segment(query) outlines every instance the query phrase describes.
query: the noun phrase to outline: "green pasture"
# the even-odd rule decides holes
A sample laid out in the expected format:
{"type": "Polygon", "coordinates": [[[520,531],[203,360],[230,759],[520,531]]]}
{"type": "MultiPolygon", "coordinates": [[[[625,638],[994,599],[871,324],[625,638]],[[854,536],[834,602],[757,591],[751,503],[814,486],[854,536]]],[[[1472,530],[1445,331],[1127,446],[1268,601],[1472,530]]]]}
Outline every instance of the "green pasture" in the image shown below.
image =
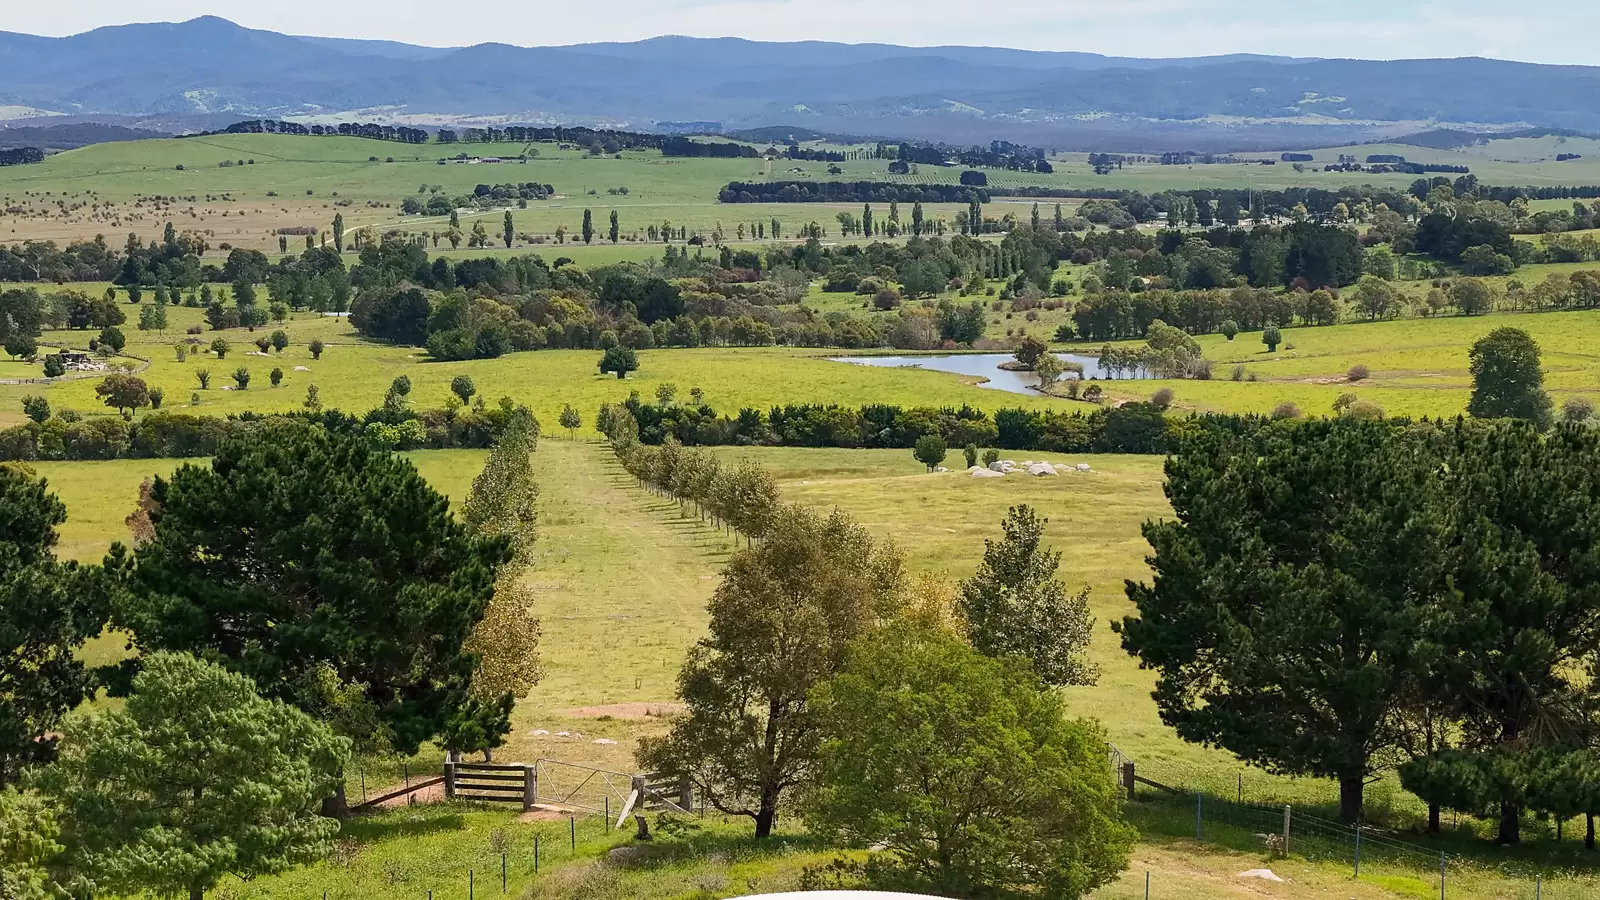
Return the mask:
{"type": "MultiPolygon", "coordinates": [[[[691,511],[638,488],[597,441],[549,435],[534,454],[541,486],[538,560],[528,576],[538,591],[546,678],[516,709],[513,734],[498,760],[553,758],[630,772],[636,739],[665,727],[655,712],[670,709],[678,665],[705,623],[704,607],[727,556],[740,542],[703,524],[691,511]]],[[[1031,503],[1049,518],[1048,539],[1062,554],[1061,576],[1070,586],[1088,585],[1097,628],[1090,654],[1101,668],[1097,685],[1067,690],[1071,713],[1096,718],[1145,775],[1192,789],[1279,803],[1326,814],[1336,795],[1335,786],[1319,779],[1283,779],[1240,764],[1228,754],[1183,743],[1160,723],[1149,695],[1153,679],[1122,652],[1108,624],[1131,610],[1122,593],[1123,578],[1147,578],[1140,524],[1167,514],[1159,458],[1131,456],[1012,454],[1089,465],[1093,471],[1046,478],[970,479],[960,472],[930,475],[907,452],[722,447],[723,459],[753,458],[773,472],[788,500],[846,511],[904,551],[910,570],[960,580],[971,573],[1009,505],[1031,503]]],[[[832,856],[791,830],[772,846],[752,846],[745,825],[709,817],[704,830],[670,837],[640,866],[601,862],[604,850],[624,840],[592,818],[578,819],[578,852],[569,850],[566,821],[518,821],[515,812],[464,805],[403,807],[352,823],[330,860],[278,876],[227,886],[228,896],[262,900],[316,895],[359,900],[434,892],[438,900],[466,898],[466,871],[475,872],[477,890],[499,895],[499,847],[508,855],[508,882],[515,896],[713,897],[794,887],[802,870],[832,856]],[[531,843],[538,832],[543,848],[541,875],[531,873],[531,843]]],[[[1209,825],[1205,844],[1192,840],[1193,805],[1145,799],[1129,811],[1145,835],[1124,878],[1094,895],[1099,900],[1142,898],[1144,871],[1152,872],[1153,896],[1219,900],[1241,896],[1237,872],[1268,865],[1291,882],[1249,887],[1259,897],[1412,897],[1430,883],[1428,866],[1373,856],[1360,882],[1349,880],[1348,862],[1326,848],[1312,858],[1271,859],[1250,831],[1209,825]]],[[[173,469],[179,460],[37,464],[69,508],[63,555],[94,560],[111,541],[127,538],[121,519],[133,505],[141,478],[173,469]]],[[[1465,833],[1445,838],[1439,847],[1500,866],[1521,859],[1588,871],[1575,842],[1554,848],[1548,826],[1531,824],[1528,846],[1507,857],[1465,833]]],[[[458,502],[485,456],[473,450],[410,453],[423,476],[458,502]]],[[[1375,821],[1394,821],[1399,838],[1414,841],[1415,803],[1385,777],[1369,787],[1369,810],[1375,821]]],[[[1458,880],[1450,896],[1479,900],[1519,897],[1528,884],[1485,869],[1458,880]]],[[[1569,881],[1576,893],[1546,893],[1555,900],[1581,897],[1591,881],[1569,881]]],[[[369,769],[374,791],[383,778],[369,769]]]]}
{"type": "MultiPolygon", "coordinates": [[[[511,158],[525,150],[524,144],[412,145],[358,138],[273,135],[221,135],[94,145],[54,155],[39,164],[0,170],[1,235],[6,239],[88,239],[99,233],[118,243],[130,231],[150,240],[169,222],[207,233],[214,248],[223,243],[271,250],[279,227],[330,228],[334,214],[343,214],[348,230],[397,228],[417,233],[444,232],[446,219],[399,215],[404,197],[470,193],[478,183],[533,182],[553,184],[557,196],[514,211],[518,232],[551,238],[559,226],[575,235],[585,209],[592,210],[597,233],[606,233],[610,211],[618,211],[623,246],[643,239],[648,226],[667,222],[708,235],[720,224],[731,243],[738,225],[779,219],[787,236],[813,220],[836,235],[838,212],[860,213],[856,204],[719,204],[716,193],[730,181],[797,180],[877,180],[908,184],[956,184],[963,167],[918,165],[908,174],[889,174],[887,159],[840,162],[841,175],[830,175],[827,163],[788,160],[667,158],[652,150],[597,157],[551,144],[526,145],[539,154],[529,161],[474,164],[439,160],[460,153],[511,158]]],[[[1063,190],[1323,187],[1330,189],[1354,185],[1407,187],[1414,176],[1323,172],[1320,168],[1343,154],[1398,153],[1412,160],[1468,165],[1485,184],[1538,186],[1600,183],[1600,143],[1588,138],[1506,140],[1462,150],[1439,151],[1399,144],[1309,150],[1316,159],[1297,172],[1289,163],[1172,166],[1135,162],[1106,175],[1095,175],[1081,152],[1056,155],[1052,174],[985,170],[996,188],[1041,187],[1063,190]],[[1581,159],[1554,163],[1556,152],[1579,152],[1581,159]]],[[[502,212],[462,216],[465,232],[480,218],[497,238],[502,212]]],[[[996,200],[990,210],[1025,217],[1031,201],[996,200]]],[[[929,204],[925,215],[952,223],[959,206],[929,204]]],[[[1268,154],[1241,154],[1246,159],[1277,158],[1268,154]]]]}

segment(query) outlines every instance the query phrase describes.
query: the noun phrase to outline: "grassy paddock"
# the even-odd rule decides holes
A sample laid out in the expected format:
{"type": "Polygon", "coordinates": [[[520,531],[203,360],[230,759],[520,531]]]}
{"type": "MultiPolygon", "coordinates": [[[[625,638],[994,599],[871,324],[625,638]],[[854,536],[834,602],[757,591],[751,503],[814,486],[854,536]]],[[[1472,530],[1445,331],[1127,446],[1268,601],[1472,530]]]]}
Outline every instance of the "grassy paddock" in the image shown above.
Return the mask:
{"type": "MultiPolygon", "coordinates": [[[[1096,718],[1146,775],[1230,798],[1242,780],[1246,800],[1293,803],[1303,813],[1331,817],[1337,790],[1322,779],[1284,779],[1242,766],[1228,754],[1183,743],[1159,722],[1149,693],[1153,679],[1120,650],[1108,622],[1131,611],[1122,592],[1122,579],[1147,577],[1140,523],[1168,514],[1158,458],[1011,453],[1069,463],[1088,462],[1093,471],[1049,478],[970,479],[959,473],[930,475],[905,451],[723,447],[723,459],[754,458],[774,473],[786,498],[824,509],[839,507],[903,549],[910,569],[960,579],[971,573],[1009,505],[1028,502],[1049,518],[1048,539],[1063,555],[1060,576],[1071,586],[1087,584],[1097,622],[1091,654],[1102,670],[1097,686],[1066,691],[1071,713],[1096,718]]],[[[542,491],[537,562],[529,576],[538,591],[547,677],[516,709],[512,734],[500,760],[562,759],[630,772],[635,740],[665,727],[651,712],[668,709],[683,652],[705,627],[705,604],[735,540],[704,525],[690,511],[639,489],[597,442],[547,435],[535,456],[542,491]]],[[[438,900],[465,896],[466,870],[477,873],[479,890],[498,891],[498,830],[513,858],[510,882],[522,896],[727,896],[752,890],[794,887],[802,870],[831,856],[795,835],[762,849],[747,842],[748,825],[736,822],[658,844],[659,856],[641,868],[604,865],[599,855],[621,839],[592,819],[580,821],[579,853],[568,853],[565,822],[526,824],[505,810],[447,806],[396,810],[353,824],[335,856],[322,864],[228,888],[239,898],[290,898],[328,889],[331,897],[360,899],[433,889],[438,900]],[[533,832],[550,851],[551,866],[536,880],[527,869],[533,832]]],[[[1421,897],[1429,874],[1421,863],[1373,857],[1356,883],[1337,847],[1308,846],[1287,861],[1267,858],[1255,829],[1208,823],[1205,844],[1193,841],[1193,805],[1149,799],[1130,809],[1145,836],[1125,877],[1094,895],[1100,900],[1142,898],[1144,870],[1152,871],[1152,897],[1233,898],[1245,889],[1235,873],[1268,865],[1291,882],[1248,886],[1257,897],[1421,897]]],[[[120,521],[146,474],[171,471],[176,460],[38,465],[68,505],[72,555],[91,560],[126,533],[120,521]]],[[[1499,873],[1507,865],[1589,872],[1590,864],[1571,841],[1554,851],[1548,827],[1529,824],[1530,846],[1506,855],[1490,849],[1468,829],[1438,845],[1480,861],[1453,883],[1450,896],[1479,900],[1521,897],[1522,881],[1499,873]]],[[[408,454],[424,477],[459,504],[485,456],[479,451],[428,451],[408,454]]],[[[1368,789],[1373,813],[1409,830],[1419,807],[1387,777],[1368,789]]],[[[1591,886],[1586,873],[1550,898],[1574,900],[1591,886]]],[[[368,766],[369,788],[375,789],[389,769],[368,766]]],[[[424,753],[411,772],[437,761],[424,753]]]]}

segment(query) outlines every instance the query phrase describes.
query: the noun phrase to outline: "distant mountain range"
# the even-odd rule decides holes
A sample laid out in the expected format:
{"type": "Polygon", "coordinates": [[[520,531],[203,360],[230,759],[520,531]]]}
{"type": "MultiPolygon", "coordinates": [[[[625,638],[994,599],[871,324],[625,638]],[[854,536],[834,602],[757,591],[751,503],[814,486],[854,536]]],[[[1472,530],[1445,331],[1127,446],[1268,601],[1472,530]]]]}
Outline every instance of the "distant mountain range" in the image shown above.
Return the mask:
{"type": "Polygon", "coordinates": [[[418,125],[472,122],[597,124],[648,130],[663,122],[712,122],[726,129],[787,125],[828,132],[972,142],[1001,138],[1057,148],[1135,151],[1171,149],[1260,149],[1369,140],[1442,127],[1476,131],[1533,127],[1600,131],[1600,67],[1548,66],[1477,58],[1376,61],[1237,55],[1175,59],[1143,59],[977,47],[932,47],[665,37],[637,42],[526,48],[494,43],[462,48],[431,48],[391,42],[293,36],[246,28],[209,15],[186,22],[113,26],[61,39],[0,32],[0,106],[159,130],[193,130],[251,117],[405,122],[418,125]]]}

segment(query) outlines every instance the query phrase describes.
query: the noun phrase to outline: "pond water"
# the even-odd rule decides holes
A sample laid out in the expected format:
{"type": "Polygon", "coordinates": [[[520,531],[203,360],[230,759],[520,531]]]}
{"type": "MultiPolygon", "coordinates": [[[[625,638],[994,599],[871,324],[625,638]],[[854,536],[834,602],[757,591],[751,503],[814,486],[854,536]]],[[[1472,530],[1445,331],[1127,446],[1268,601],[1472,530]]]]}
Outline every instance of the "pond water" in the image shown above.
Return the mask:
{"type": "MultiPolygon", "coordinates": [[[[1029,394],[1035,393],[1039,378],[1030,372],[1011,371],[1000,368],[1001,364],[1014,359],[1009,353],[900,356],[870,356],[838,357],[833,360],[859,365],[886,367],[910,367],[987,378],[980,386],[1014,393],[1029,394]]],[[[1082,364],[1084,379],[1104,377],[1096,357],[1076,354],[1056,353],[1057,357],[1066,362],[1082,364]]]]}

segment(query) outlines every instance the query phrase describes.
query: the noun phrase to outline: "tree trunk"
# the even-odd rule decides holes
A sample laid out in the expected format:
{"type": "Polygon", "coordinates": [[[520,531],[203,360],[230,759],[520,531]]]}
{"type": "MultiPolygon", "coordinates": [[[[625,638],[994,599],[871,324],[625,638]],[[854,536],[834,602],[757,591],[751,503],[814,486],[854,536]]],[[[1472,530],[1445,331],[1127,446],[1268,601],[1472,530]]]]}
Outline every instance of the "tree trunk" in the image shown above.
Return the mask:
{"type": "Polygon", "coordinates": [[[774,797],[771,801],[764,795],[755,818],[755,837],[760,840],[771,836],[776,817],[776,803],[774,797]]]}
{"type": "Polygon", "coordinates": [[[1363,810],[1364,775],[1359,772],[1341,774],[1340,781],[1340,819],[1347,824],[1354,824],[1361,821],[1363,810]]]}
{"type": "Polygon", "coordinates": [[[1502,801],[1499,829],[1497,839],[1498,843],[1505,845],[1517,845],[1520,841],[1520,808],[1518,804],[1502,801]]]}
{"type": "Polygon", "coordinates": [[[1585,847],[1589,850],[1594,850],[1596,846],[1595,817],[1591,812],[1586,815],[1586,832],[1585,847]]]}
{"type": "Polygon", "coordinates": [[[197,884],[190,886],[189,893],[190,900],[204,900],[204,887],[197,884]]]}
{"type": "Polygon", "coordinates": [[[342,770],[335,794],[322,800],[321,813],[324,817],[339,819],[348,819],[351,814],[346,795],[342,770]]]}
{"type": "Polygon", "coordinates": [[[1430,803],[1428,809],[1428,833],[1436,837],[1440,832],[1441,828],[1440,819],[1440,806],[1436,803],[1430,803]]]}

